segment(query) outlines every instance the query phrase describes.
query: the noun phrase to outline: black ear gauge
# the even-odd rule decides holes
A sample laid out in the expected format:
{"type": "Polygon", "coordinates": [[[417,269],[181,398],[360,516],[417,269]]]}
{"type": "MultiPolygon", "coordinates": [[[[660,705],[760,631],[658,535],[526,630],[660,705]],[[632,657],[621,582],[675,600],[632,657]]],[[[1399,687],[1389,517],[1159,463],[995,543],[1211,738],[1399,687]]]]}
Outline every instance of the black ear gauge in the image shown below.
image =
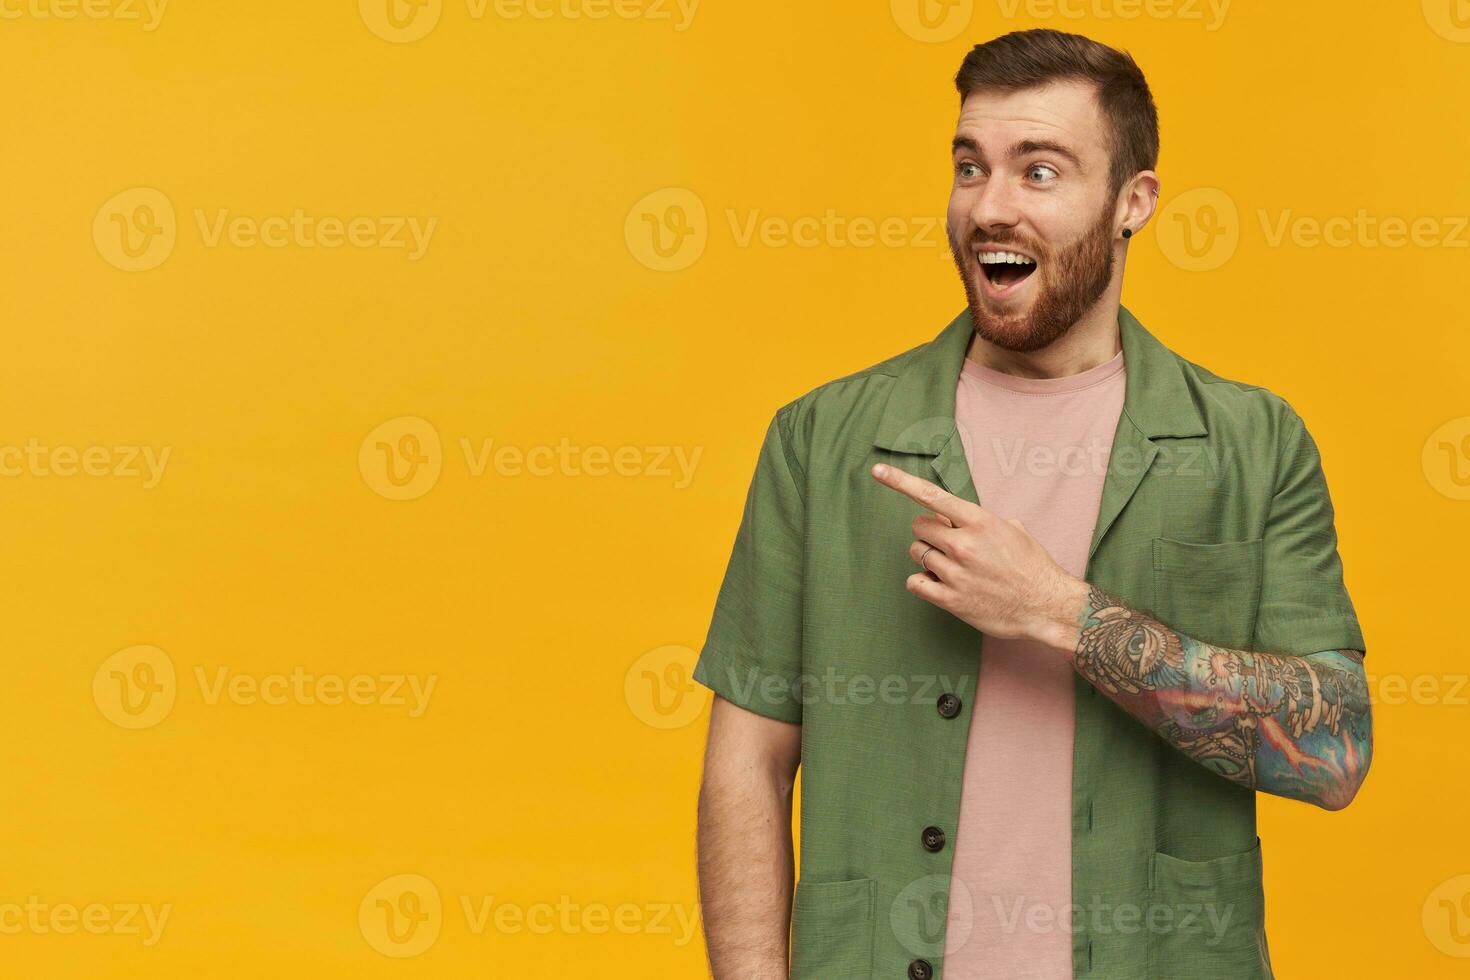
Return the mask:
{"type": "Polygon", "coordinates": [[[1122,238],[1127,239],[1131,237],[1133,233],[1130,228],[1124,227],[1122,230],[1122,238]]]}

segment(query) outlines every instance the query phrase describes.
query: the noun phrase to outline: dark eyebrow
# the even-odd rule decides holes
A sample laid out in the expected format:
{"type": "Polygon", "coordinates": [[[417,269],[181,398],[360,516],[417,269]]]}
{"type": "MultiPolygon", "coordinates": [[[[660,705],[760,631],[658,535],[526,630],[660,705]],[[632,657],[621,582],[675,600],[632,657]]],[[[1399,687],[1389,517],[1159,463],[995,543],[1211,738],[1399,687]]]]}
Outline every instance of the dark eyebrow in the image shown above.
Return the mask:
{"type": "MultiPolygon", "coordinates": [[[[1013,157],[1024,156],[1040,153],[1052,153],[1062,157],[1080,170],[1084,169],[1081,161],[1075,153],[1062,144],[1047,140],[1024,140],[1014,146],[1010,152],[1013,157]]],[[[982,154],[977,140],[967,136],[956,136],[952,142],[952,153],[957,153],[963,149],[977,155],[982,154]]]]}
{"type": "Polygon", "coordinates": [[[1081,160],[1068,148],[1060,143],[1044,140],[1026,140],[1017,144],[1012,150],[1012,156],[1025,156],[1040,153],[1053,153],[1066,159],[1079,170],[1083,169],[1081,160]]]}

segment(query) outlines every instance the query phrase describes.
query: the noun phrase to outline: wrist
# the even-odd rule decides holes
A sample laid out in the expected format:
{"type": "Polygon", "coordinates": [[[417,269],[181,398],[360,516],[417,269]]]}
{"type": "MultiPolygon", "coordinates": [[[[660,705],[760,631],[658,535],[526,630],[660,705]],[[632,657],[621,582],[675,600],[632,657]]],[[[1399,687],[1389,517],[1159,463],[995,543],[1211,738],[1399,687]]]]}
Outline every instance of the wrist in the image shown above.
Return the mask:
{"type": "Polygon", "coordinates": [[[1063,575],[1052,599],[1046,605],[1034,632],[1033,639],[1071,659],[1078,645],[1082,621],[1087,610],[1088,584],[1081,579],[1068,575],[1063,575]]]}

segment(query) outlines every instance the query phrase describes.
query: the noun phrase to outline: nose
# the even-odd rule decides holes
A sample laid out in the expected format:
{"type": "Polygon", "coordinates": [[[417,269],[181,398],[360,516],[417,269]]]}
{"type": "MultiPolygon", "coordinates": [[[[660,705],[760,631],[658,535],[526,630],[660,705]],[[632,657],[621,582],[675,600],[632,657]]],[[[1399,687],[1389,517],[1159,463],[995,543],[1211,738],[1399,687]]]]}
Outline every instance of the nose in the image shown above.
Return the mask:
{"type": "Polygon", "coordinates": [[[1013,229],[1019,222],[1019,208],[1014,187],[1007,181],[993,176],[978,189],[971,212],[971,219],[981,235],[997,235],[1013,229]]]}

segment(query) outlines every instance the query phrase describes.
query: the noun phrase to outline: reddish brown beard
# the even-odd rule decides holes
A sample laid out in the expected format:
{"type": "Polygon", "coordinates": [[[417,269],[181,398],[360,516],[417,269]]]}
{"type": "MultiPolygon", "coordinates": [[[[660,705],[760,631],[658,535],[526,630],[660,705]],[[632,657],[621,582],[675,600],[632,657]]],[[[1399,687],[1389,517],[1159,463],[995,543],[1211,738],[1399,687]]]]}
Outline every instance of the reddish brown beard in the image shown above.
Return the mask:
{"type": "MultiPolygon", "coordinates": [[[[1111,281],[1114,257],[1111,245],[1112,207],[1111,201],[1097,221],[1078,241],[1057,252],[1012,236],[975,236],[969,244],[969,255],[981,244],[994,245],[1016,244],[1034,251],[1040,261],[1032,276],[1042,276],[1030,311],[1000,316],[983,306],[979,287],[966,271],[966,253],[962,252],[952,234],[949,238],[951,252],[965,289],[975,331],[985,340],[1007,350],[1026,353],[1043,349],[1067,333],[1100,298],[1111,281]]],[[[977,264],[976,275],[986,274],[977,264]]]]}

